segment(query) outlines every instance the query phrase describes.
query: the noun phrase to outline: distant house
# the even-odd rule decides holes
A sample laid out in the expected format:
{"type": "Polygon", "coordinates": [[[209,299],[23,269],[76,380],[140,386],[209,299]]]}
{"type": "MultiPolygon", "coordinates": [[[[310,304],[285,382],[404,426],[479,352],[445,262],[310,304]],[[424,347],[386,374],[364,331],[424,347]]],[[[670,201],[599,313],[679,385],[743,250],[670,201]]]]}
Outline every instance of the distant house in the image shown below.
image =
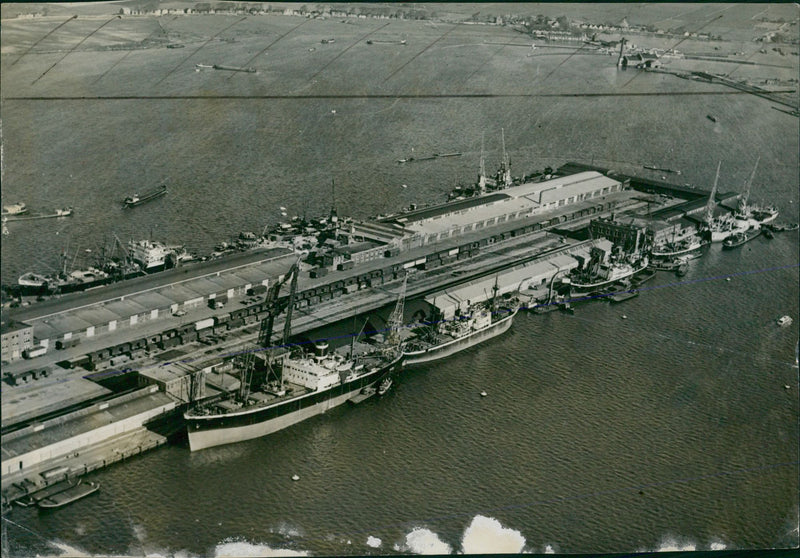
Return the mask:
{"type": "Polygon", "coordinates": [[[636,53],[623,56],[619,64],[623,67],[648,68],[656,68],[661,67],[661,62],[655,54],[643,53],[636,53]]]}

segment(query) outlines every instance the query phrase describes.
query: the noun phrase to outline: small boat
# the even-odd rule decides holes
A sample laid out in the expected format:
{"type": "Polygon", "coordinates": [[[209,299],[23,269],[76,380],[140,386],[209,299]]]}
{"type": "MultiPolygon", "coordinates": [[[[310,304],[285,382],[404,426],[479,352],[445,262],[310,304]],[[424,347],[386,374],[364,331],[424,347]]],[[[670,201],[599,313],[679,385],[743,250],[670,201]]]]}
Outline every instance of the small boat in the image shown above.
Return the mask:
{"type": "Polygon", "coordinates": [[[625,292],[620,292],[612,294],[608,298],[610,302],[615,303],[620,303],[635,297],[639,296],[639,291],[635,289],[625,292]]]}
{"type": "Polygon", "coordinates": [[[256,73],[257,69],[250,67],[238,67],[228,66],[215,64],[211,67],[216,70],[223,70],[237,72],[256,73]]]}
{"type": "Polygon", "coordinates": [[[774,238],[774,234],[772,230],[770,229],[766,229],[766,227],[763,231],[764,236],[768,239],[772,239],[774,238]]]}
{"type": "Polygon", "coordinates": [[[388,391],[392,385],[393,381],[391,377],[387,377],[381,381],[377,389],[377,394],[380,396],[384,395],[388,391]]]}
{"type": "Polygon", "coordinates": [[[793,321],[791,317],[787,315],[785,315],[776,320],[777,325],[781,327],[790,326],[793,322],[793,321]]]}
{"type": "Polygon", "coordinates": [[[799,226],[798,223],[782,223],[780,224],[768,224],[763,227],[766,229],[768,229],[774,232],[783,232],[788,231],[797,230],[799,226]]]}
{"type": "Polygon", "coordinates": [[[481,397],[485,397],[489,395],[488,394],[486,391],[481,391],[480,395],[481,397]]]}
{"type": "Polygon", "coordinates": [[[449,157],[455,157],[463,155],[461,152],[452,152],[450,153],[435,153],[429,156],[421,157],[413,157],[413,156],[406,158],[397,160],[398,163],[402,163],[418,161],[425,161],[432,160],[440,158],[449,157]]]}
{"type": "MultiPolygon", "coordinates": [[[[56,209],[54,213],[44,214],[18,214],[3,218],[6,222],[24,221],[41,219],[67,217],[74,215],[72,206],[60,209],[56,209]]],[[[26,209],[25,213],[27,213],[26,209]]]]}
{"type": "Polygon", "coordinates": [[[643,168],[656,171],[674,173],[679,175],[682,174],[680,170],[675,170],[668,168],[660,167],[653,165],[643,165],[643,168]]]}
{"type": "Polygon", "coordinates": [[[44,488],[15,501],[15,503],[22,507],[29,507],[37,505],[39,501],[71,488],[75,487],[81,483],[80,478],[76,481],[64,481],[52,484],[44,488]]]}
{"type": "Polygon", "coordinates": [[[294,474],[291,478],[292,481],[299,481],[300,479],[300,477],[296,474],[294,474]]]}
{"type": "Polygon", "coordinates": [[[632,286],[637,287],[648,281],[657,275],[656,271],[648,268],[649,269],[637,276],[634,276],[631,281],[632,286]]]}
{"type": "Polygon", "coordinates": [[[28,209],[25,203],[20,202],[13,204],[2,207],[2,215],[20,215],[26,213],[28,209]]]}
{"type": "Polygon", "coordinates": [[[128,197],[123,200],[123,207],[130,208],[138,206],[166,194],[167,192],[167,187],[163,185],[142,195],[136,194],[128,197]]]}
{"type": "Polygon", "coordinates": [[[355,405],[360,403],[369,398],[375,395],[377,391],[374,386],[368,386],[363,388],[360,392],[348,400],[350,403],[355,405]]]}
{"type": "Polygon", "coordinates": [[[39,508],[47,509],[60,508],[96,492],[99,490],[99,484],[94,482],[91,482],[83,484],[79,483],[64,490],[41,499],[36,502],[39,508]]]}
{"type": "Polygon", "coordinates": [[[709,114],[708,116],[707,114],[707,118],[713,122],[717,122],[717,118],[714,116],[709,114]]]}

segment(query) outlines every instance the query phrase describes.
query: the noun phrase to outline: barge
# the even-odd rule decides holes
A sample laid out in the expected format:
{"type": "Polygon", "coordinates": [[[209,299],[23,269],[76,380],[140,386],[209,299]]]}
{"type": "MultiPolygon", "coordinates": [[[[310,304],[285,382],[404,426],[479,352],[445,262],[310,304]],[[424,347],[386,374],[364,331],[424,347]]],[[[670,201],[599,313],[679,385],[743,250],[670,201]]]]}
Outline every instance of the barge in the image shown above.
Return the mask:
{"type": "Polygon", "coordinates": [[[37,504],[40,509],[49,509],[60,508],[92,494],[99,490],[99,483],[91,482],[83,484],[79,482],[64,490],[38,500],[37,504]]]}
{"type": "Polygon", "coordinates": [[[166,194],[167,192],[167,187],[164,185],[147,192],[141,195],[137,194],[127,197],[123,201],[123,208],[132,208],[153,200],[166,194]]]}

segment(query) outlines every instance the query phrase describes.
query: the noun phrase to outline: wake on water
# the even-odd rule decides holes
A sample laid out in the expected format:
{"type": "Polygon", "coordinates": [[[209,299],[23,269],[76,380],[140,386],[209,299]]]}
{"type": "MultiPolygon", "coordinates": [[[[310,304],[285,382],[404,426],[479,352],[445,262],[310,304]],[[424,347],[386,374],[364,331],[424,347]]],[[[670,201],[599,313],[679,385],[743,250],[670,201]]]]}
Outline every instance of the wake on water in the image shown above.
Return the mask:
{"type": "MultiPolygon", "coordinates": [[[[460,548],[454,553],[465,554],[505,553],[514,554],[529,552],[551,554],[559,551],[554,544],[546,544],[540,549],[525,548],[526,539],[519,531],[503,526],[497,519],[477,514],[463,532],[460,548]]],[[[231,538],[219,542],[209,554],[215,558],[260,557],[258,558],[312,556],[311,551],[275,548],[263,543],[231,538]]],[[[393,545],[394,552],[422,555],[438,554],[454,554],[453,546],[440,538],[438,534],[426,527],[414,527],[401,542],[393,545]]],[[[728,549],[727,544],[717,537],[704,546],[683,537],[668,535],[663,537],[655,549],[640,549],[635,552],[668,552],[706,550],[718,551],[728,549]]],[[[196,558],[189,551],[152,550],[148,551],[145,546],[135,554],[153,558],[196,558]]],[[[50,543],[61,552],[56,554],[60,558],[92,558],[94,555],[59,541],[50,543]]],[[[379,537],[369,535],[364,543],[365,549],[380,549],[384,543],[379,537]]],[[[290,534],[298,534],[298,529],[284,525],[278,530],[290,534]]],[[[347,540],[346,545],[351,545],[353,541],[347,540]]]]}

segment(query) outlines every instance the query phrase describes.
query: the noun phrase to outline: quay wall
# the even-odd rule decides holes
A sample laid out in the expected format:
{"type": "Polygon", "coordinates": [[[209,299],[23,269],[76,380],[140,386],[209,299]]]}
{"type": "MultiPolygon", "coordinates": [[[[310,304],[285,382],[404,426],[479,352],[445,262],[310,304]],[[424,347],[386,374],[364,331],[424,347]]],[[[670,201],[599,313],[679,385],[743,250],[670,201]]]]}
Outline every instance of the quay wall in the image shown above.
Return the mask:
{"type": "MultiPolygon", "coordinates": [[[[248,290],[258,284],[265,285],[276,278],[277,270],[269,277],[259,276],[260,282],[251,273],[246,282],[224,277],[227,270],[219,269],[198,278],[205,283],[203,288],[187,290],[191,283],[183,285],[159,284],[157,292],[131,292],[115,301],[105,301],[62,311],[60,316],[51,316],[46,320],[32,320],[35,334],[40,343],[48,345],[52,354],[56,344],[75,343],[75,339],[92,340],[96,348],[104,335],[113,333],[116,340],[101,348],[80,353],[80,344],[67,351],[61,364],[68,367],[81,366],[92,371],[99,362],[123,355],[130,357],[146,351],[176,346],[261,320],[267,311],[259,302],[227,312],[223,310],[190,328],[183,324],[177,328],[165,318],[178,310],[202,307],[207,300],[222,296],[228,297],[227,308],[246,298],[248,290]],[[134,333],[137,327],[163,319],[165,329],[137,338],[134,333]],[[136,312],[131,312],[128,306],[117,308],[121,304],[136,304],[136,312]],[[207,286],[212,280],[226,287],[207,286]],[[130,314],[125,320],[121,316],[127,310],[130,314]],[[119,337],[128,338],[121,343],[119,337]]],[[[445,265],[456,265],[477,255],[481,249],[502,241],[534,233],[614,210],[619,202],[614,199],[594,199],[589,202],[577,203],[549,215],[539,215],[534,219],[521,219],[485,228],[474,228],[446,238],[423,234],[412,235],[403,245],[402,250],[388,258],[371,260],[363,266],[345,270],[334,270],[322,280],[311,280],[301,277],[300,289],[295,298],[295,309],[308,308],[353,292],[378,286],[401,278],[408,269],[431,269],[445,265]]]]}
{"type": "Polygon", "coordinates": [[[51,430],[56,427],[65,427],[70,422],[115,406],[148,396],[158,391],[157,387],[153,386],[99,405],[47,421],[41,424],[32,425],[3,437],[4,457],[1,466],[4,486],[12,475],[24,474],[46,462],[62,457],[66,457],[91,448],[112,437],[141,428],[149,420],[174,408],[176,402],[170,401],[117,420],[110,418],[108,423],[60,439],[56,434],[50,442],[19,454],[11,455],[15,446],[23,447],[27,446],[24,439],[28,437],[40,437],[46,440],[48,433],[44,430],[51,430]]]}

